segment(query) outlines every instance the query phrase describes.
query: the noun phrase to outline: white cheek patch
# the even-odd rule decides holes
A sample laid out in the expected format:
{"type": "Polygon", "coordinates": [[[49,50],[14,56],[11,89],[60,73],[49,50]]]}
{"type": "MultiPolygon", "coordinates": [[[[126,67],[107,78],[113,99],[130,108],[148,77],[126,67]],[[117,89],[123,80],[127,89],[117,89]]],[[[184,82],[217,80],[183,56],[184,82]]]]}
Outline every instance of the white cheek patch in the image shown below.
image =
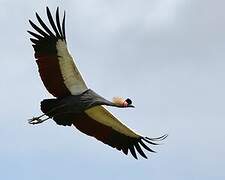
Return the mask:
{"type": "Polygon", "coordinates": [[[65,41],[60,39],[60,40],[57,41],[56,46],[58,59],[61,72],[65,85],[71,93],[72,95],[76,95],[81,93],[88,89],[79,71],[75,65],[73,61],[73,59],[69,53],[65,41]]]}
{"type": "Polygon", "coordinates": [[[139,138],[140,136],[133,131],[122,123],[116,118],[108,111],[103,107],[101,106],[95,106],[95,107],[85,110],[85,113],[94,120],[104,125],[111,127],[118,132],[127,136],[135,138],[139,138]]]}

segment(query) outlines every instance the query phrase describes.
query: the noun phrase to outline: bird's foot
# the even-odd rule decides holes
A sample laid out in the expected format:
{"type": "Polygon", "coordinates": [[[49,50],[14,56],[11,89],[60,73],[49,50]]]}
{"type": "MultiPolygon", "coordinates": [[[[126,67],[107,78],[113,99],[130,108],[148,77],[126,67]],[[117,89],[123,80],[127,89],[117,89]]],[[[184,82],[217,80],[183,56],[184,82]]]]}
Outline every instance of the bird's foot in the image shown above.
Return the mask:
{"type": "Polygon", "coordinates": [[[31,124],[35,125],[33,124],[39,124],[45,121],[46,121],[46,119],[42,120],[42,119],[39,118],[41,117],[34,117],[30,119],[28,119],[28,123],[31,124]]]}

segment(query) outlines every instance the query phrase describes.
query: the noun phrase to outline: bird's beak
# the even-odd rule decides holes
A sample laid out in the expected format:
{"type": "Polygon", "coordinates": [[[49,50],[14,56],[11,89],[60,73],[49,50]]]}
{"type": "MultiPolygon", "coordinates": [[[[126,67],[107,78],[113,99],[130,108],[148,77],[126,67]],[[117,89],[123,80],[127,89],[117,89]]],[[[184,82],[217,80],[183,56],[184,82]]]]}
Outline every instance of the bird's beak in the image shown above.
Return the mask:
{"type": "Polygon", "coordinates": [[[129,104],[131,105],[126,106],[129,107],[136,108],[134,107],[136,106],[129,104]]]}

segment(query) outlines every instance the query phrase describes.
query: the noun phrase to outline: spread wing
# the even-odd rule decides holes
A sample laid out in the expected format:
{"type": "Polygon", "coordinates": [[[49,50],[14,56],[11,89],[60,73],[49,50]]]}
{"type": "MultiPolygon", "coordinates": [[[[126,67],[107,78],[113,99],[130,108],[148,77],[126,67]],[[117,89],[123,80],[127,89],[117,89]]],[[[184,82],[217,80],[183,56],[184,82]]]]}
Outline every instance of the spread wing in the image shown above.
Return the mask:
{"type": "Polygon", "coordinates": [[[75,65],[71,56],[68,51],[66,42],[65,27],[65,11],[63,18],[62,24],[61,26],[59,15],[59,10],[57,7],[56,14],[56,23],[55,23],[48,7],[47,8],[47,16],[52,29],[52,30],[45,24],[37,13],[36,14],[37,19],[41,27],[39,27],[30,20],[29,21],[31,25],[36,32],[28,31],[34,38],[30,38],[33,44],[33,49],[34,47],[36,61],[39,69],[39,73],[44,84],[46,88],[53,96],[58,97],[64,97],[72,94],[73,95],[79,94],[88,89],[80,73],[75,65]]]}
{"type": "Polygon", "coordinates": [[[137,159],[136,151],[143,157],[147,159],[147,157],[144,152],[143,148],[148,151],[155,152],[145,144],[147,143],[153,145],[159,145],[154,141],[160,141],[166,138],[168,136],[166,135],[157,138],[153,138],[143,137],[139,135],[130,129],[122,123],[116,118],[108,111],[102,106],[96,106],[87,110],[82,115],[76,116],[76,120],[73,121],[73,125],[82,132],[90,136],[92,136],[106,144],[118,150],[122,150],[124,154],[128,155],[129,150],[133,157],[137,159]]]}

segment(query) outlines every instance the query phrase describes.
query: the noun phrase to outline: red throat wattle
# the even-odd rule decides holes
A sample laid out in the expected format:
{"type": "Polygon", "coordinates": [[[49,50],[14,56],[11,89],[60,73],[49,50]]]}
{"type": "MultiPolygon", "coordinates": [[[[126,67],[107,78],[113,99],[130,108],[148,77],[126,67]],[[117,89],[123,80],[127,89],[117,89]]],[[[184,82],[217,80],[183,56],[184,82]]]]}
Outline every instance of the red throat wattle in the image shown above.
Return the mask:
{"type": "Polygon", "coordinates": [[[123,106],[125,107],[129,106],[128,105],[127,101],[125,100],[124,99],[123,106]]]}

